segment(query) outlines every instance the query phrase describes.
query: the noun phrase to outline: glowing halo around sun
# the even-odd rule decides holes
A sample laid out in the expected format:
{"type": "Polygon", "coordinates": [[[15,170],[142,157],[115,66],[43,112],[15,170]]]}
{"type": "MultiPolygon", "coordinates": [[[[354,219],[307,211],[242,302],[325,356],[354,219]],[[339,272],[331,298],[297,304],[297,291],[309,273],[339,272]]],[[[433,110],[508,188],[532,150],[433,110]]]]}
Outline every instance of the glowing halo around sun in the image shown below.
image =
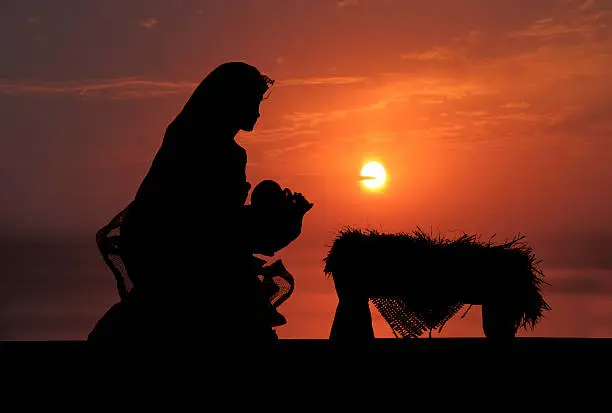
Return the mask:
{"type": "Polygon", "coordinates": [[[368,162],[362,167],[360,175],[360,179],[363,185],[369,189],[373,189],[372,190],[381,188],[384,184],[386,180],[386,173],[384,167],[380,163],[376,162],[368,162]]]}

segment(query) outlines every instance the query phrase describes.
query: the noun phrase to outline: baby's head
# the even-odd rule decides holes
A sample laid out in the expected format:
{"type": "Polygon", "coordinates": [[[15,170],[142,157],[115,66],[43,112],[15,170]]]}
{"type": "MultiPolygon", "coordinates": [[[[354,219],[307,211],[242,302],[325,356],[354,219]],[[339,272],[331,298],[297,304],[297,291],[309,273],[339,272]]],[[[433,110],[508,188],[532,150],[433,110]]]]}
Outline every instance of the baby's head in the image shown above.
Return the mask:
{"type": "Polygon", "coordinates": [[[286,196],[282,187],[276,182],[272,180],[264,180],[257,184],[251,193],[251,205],[258,207],[268,207],[272,206],[276,207],[282,205],[286,202],[286,196]]]}

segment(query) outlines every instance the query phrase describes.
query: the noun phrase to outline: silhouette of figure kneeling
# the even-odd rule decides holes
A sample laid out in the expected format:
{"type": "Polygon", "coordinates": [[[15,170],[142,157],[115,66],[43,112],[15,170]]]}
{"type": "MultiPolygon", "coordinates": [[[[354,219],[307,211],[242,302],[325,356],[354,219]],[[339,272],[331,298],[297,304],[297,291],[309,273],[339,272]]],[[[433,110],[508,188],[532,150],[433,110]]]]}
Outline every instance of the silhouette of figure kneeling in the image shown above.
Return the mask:
{"type": "Polygon", "coordinates": [[[203,344],[221,349],[232,343],[251,345],[267,344],[277,340],[269,318],[269,296],[261,293],[261,282],[257,276],[260,269],[254,264],[253,254],[272,255],[299,236],[306,202],[301,195],[284,190],[286,205],[282,206],[268,203],[267,184],[262,186],[265,209],[245,205],[251,187],[246,178],[247,153],[235,140],[238,131],[252,131],[259,117],[259,106],[274,82],[254,67],[242,62],[228,62],[217,67],[202,80],[180,112],[166,129],[162,144],[134,198],[101,232],[97,245],[112,245],[112,255],[119,257],[120,265],[105,259],[115,274],[122,300],[110,308],[88,336],[88,342],[104,347],[121,347],[126,344],[166,346],[175,342],[203,344]],[[123,285],[126,278],[133,286],[130,290],[123,285]]]}

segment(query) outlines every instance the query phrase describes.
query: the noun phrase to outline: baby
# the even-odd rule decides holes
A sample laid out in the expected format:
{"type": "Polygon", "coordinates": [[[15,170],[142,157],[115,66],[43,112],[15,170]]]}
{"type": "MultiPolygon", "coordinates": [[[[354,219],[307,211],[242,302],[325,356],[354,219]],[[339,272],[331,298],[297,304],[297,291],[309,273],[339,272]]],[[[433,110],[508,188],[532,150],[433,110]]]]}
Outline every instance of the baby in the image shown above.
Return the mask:
{"type": "MultiPolygon", "coordinates": [[[[251,196],[251,204],[247,206],[249,210],[253,236],[253,253],[269,256],[273,256],[276,252],[288,245],[300,235],[303,217],[313,206],[299,193],[293,193],[287,188],[283,189],[278,183],[272,180],[263,180],[253,190],[251,196]]],[[[265,260],[253,256],[253,264],[256,272],[262,282],[263,292],[268,298],[269,304],[269,317],[272,328],[286,324],[286,318],[275,309],[290,296],[293,290],[294,282],[293,276],[287,271],[280,259],[268,265],[265,260]]]]}
{"type": "Polygon", "coordinates": [[[312,208],[313,204],[307,201],[301,193],[293,193],[287,188],[283,189],[278,183],[272,180],[263,180],[252,190],[250,209],[254,249],[254,253],[271,256],[276,252],[285,247],[300,235],[304,215],[312,208]]]}
{"type": "Polygon", "coordinates": [[[253,190],[251,196],[251,205],[257,208],[267,208],[271,207],[274,208],[280,206],[285,200],[285,192],[277,182],[272,180],[262,180],[253,190]]]}

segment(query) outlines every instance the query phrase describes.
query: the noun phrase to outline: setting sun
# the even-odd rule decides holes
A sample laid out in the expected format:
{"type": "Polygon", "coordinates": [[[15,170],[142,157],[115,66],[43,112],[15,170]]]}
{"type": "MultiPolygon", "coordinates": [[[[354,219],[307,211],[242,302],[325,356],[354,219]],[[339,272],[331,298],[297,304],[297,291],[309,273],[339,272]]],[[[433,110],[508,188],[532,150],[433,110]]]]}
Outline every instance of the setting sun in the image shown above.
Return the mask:
{"type": "Polygon", "coordinates": [[[376,189],[381,187],[385,183],[386,177],[386,173],[384,167],[380,163],[376,162],[368,162],[362,167],[361,171],[360,178],[362,182],[367,188],[372,189],[376,189]]]}

